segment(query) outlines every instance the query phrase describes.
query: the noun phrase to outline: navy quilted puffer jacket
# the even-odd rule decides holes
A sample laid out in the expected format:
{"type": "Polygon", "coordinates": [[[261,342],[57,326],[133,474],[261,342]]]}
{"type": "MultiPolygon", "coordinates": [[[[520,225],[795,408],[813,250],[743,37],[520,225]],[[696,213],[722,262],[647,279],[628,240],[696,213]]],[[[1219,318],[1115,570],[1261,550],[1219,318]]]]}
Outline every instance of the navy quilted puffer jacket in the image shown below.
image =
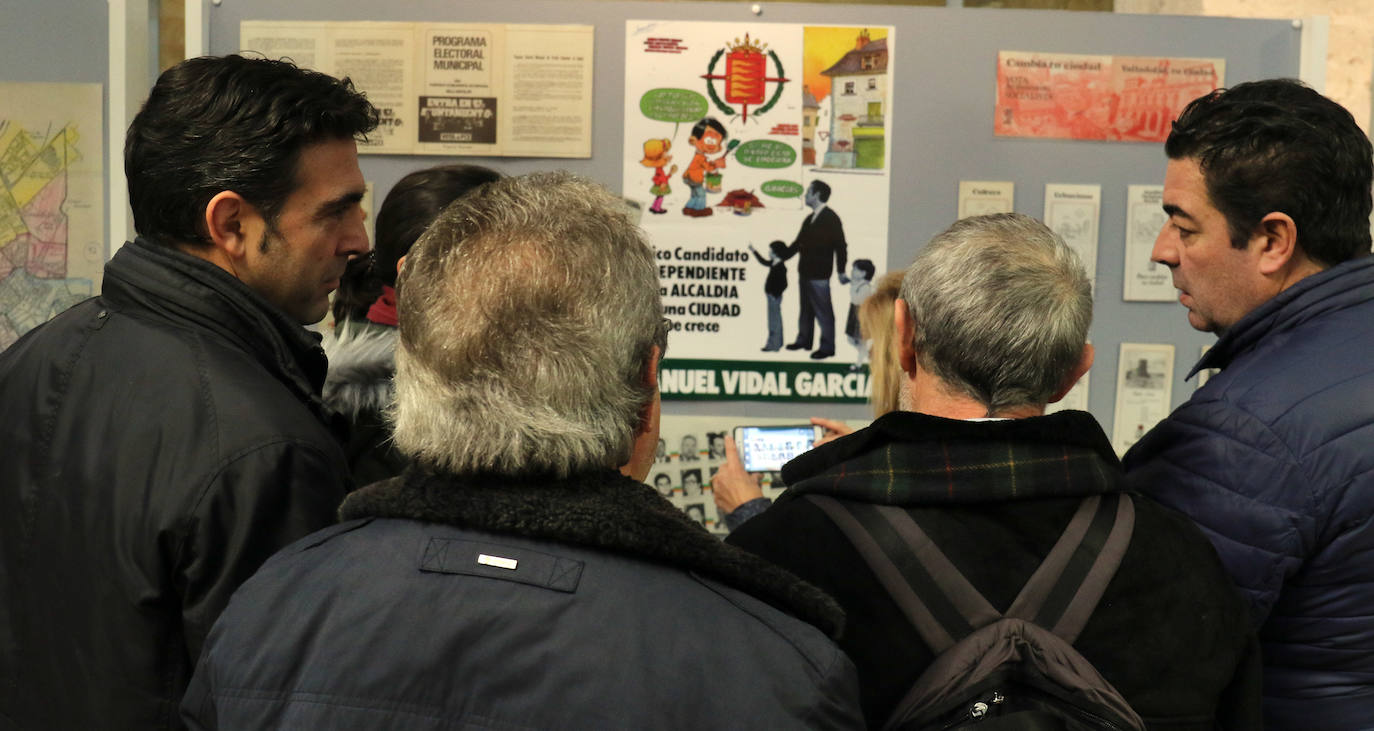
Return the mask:
{"type": "Polygon", "coordinates": [[[1224,369],[1137,444],[1123,460],[1132,486],[1192,516],[1215,545],[1230,575],[1249,598],[1265,655],[1265,716],[1269,728],[1367,729],[1374,727],[1374,258],[1366,256],[1306,278],[1252,312],[1229,330],[1195,367],[1224,369]]]}

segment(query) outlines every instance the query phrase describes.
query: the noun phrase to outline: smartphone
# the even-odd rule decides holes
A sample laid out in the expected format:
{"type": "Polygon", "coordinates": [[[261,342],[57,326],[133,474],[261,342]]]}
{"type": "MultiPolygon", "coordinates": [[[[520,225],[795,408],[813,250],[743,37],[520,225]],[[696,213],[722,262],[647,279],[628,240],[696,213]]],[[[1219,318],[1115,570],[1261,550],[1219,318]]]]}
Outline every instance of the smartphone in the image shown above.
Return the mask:
{"type": "Polygon", "coordinates": [[[766,472],[780,470],[783,464],[811,448],[819,435],[820,427],[806,425],[766,426],[743,426],[735,428],[733,434],[744,468],[749,472],[766,472]]]}

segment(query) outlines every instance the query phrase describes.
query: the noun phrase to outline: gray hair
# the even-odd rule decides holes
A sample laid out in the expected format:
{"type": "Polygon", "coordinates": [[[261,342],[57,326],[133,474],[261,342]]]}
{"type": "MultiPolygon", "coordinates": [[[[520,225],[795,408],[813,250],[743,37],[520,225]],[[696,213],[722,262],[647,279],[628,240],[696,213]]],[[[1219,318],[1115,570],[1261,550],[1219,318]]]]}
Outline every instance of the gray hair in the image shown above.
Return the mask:
{"type": "Polygon", "coordinates": [[[396,359],[395,443],[400,451],[415,460],[453,472],[564,476],[583,471],[621,466],[630,459],[634,434],[655,392],[646,382],[652,345],[666,345],[666,330],[653,253],[619,199],[594,182],[565,173],[543,173],[499,180],[463,197],[445,210],[412,249],[399,278],[398,303],[401,336],[396,359]]]}
{"type": "Polygon", "coordinates": [[[955,389],[987,406],[989,416],[1010,407],[1045,404],[1065,383],[1080,360],[1093,314],[1090,283],[1078,258],[1056,233],[1030,216],[1008,213],[962,219],[931,240],[908,269],[900,290],[915,325],[914,347],[920,365],[955,389]]]}

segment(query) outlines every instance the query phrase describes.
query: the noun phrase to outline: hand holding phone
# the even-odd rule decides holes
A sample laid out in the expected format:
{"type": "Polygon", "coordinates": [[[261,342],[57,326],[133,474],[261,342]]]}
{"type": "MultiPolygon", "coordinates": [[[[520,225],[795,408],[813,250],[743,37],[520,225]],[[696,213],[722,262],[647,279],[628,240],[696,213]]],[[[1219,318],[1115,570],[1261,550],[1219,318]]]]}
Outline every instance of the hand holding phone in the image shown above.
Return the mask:
{"type": "Polygon", "coordinates": [[[819,417],[812,417],[810,420],[812,424],[822,428],[823,434],[816,441],[814,446],[818,447],[846,435],[851,433],[855,430],[844,422],[836,420],[827,419],[819,417]]]}
{"type": "Polygon", "coordinates": [[[741,460],[747,472],[767,472],[780,470],[783,464],[800,454],[811,449],[818,437],[818,427],[807,425],[768,426],[743,426],[734,428],[734,440],[738,446],[741,460]]]}
{"type": "Polygon", "coordinates": [[[741,505],[754,499],[763,497],[759,482],[759,475],[750,473],[743,468],[735,441],[727,436],[725,442],[726,459],[712,479],[712,492],[719,514],[726,517],[741,505]]]}

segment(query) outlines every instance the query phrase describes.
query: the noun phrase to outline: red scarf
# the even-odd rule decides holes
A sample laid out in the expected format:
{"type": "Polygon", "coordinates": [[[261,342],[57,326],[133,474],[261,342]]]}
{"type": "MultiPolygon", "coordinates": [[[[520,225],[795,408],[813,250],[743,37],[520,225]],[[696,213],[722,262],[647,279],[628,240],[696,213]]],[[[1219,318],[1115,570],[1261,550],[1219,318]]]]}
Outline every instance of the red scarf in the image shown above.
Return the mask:
{"type": "Polygon", "coordinates": [[[396,290],[392,287],[383,285],[381,296],[371,305],[367,313],[367,319],[372,322],[383,325],[392,326],[398,326],[398,320],[396,304],[396,290]]]}

